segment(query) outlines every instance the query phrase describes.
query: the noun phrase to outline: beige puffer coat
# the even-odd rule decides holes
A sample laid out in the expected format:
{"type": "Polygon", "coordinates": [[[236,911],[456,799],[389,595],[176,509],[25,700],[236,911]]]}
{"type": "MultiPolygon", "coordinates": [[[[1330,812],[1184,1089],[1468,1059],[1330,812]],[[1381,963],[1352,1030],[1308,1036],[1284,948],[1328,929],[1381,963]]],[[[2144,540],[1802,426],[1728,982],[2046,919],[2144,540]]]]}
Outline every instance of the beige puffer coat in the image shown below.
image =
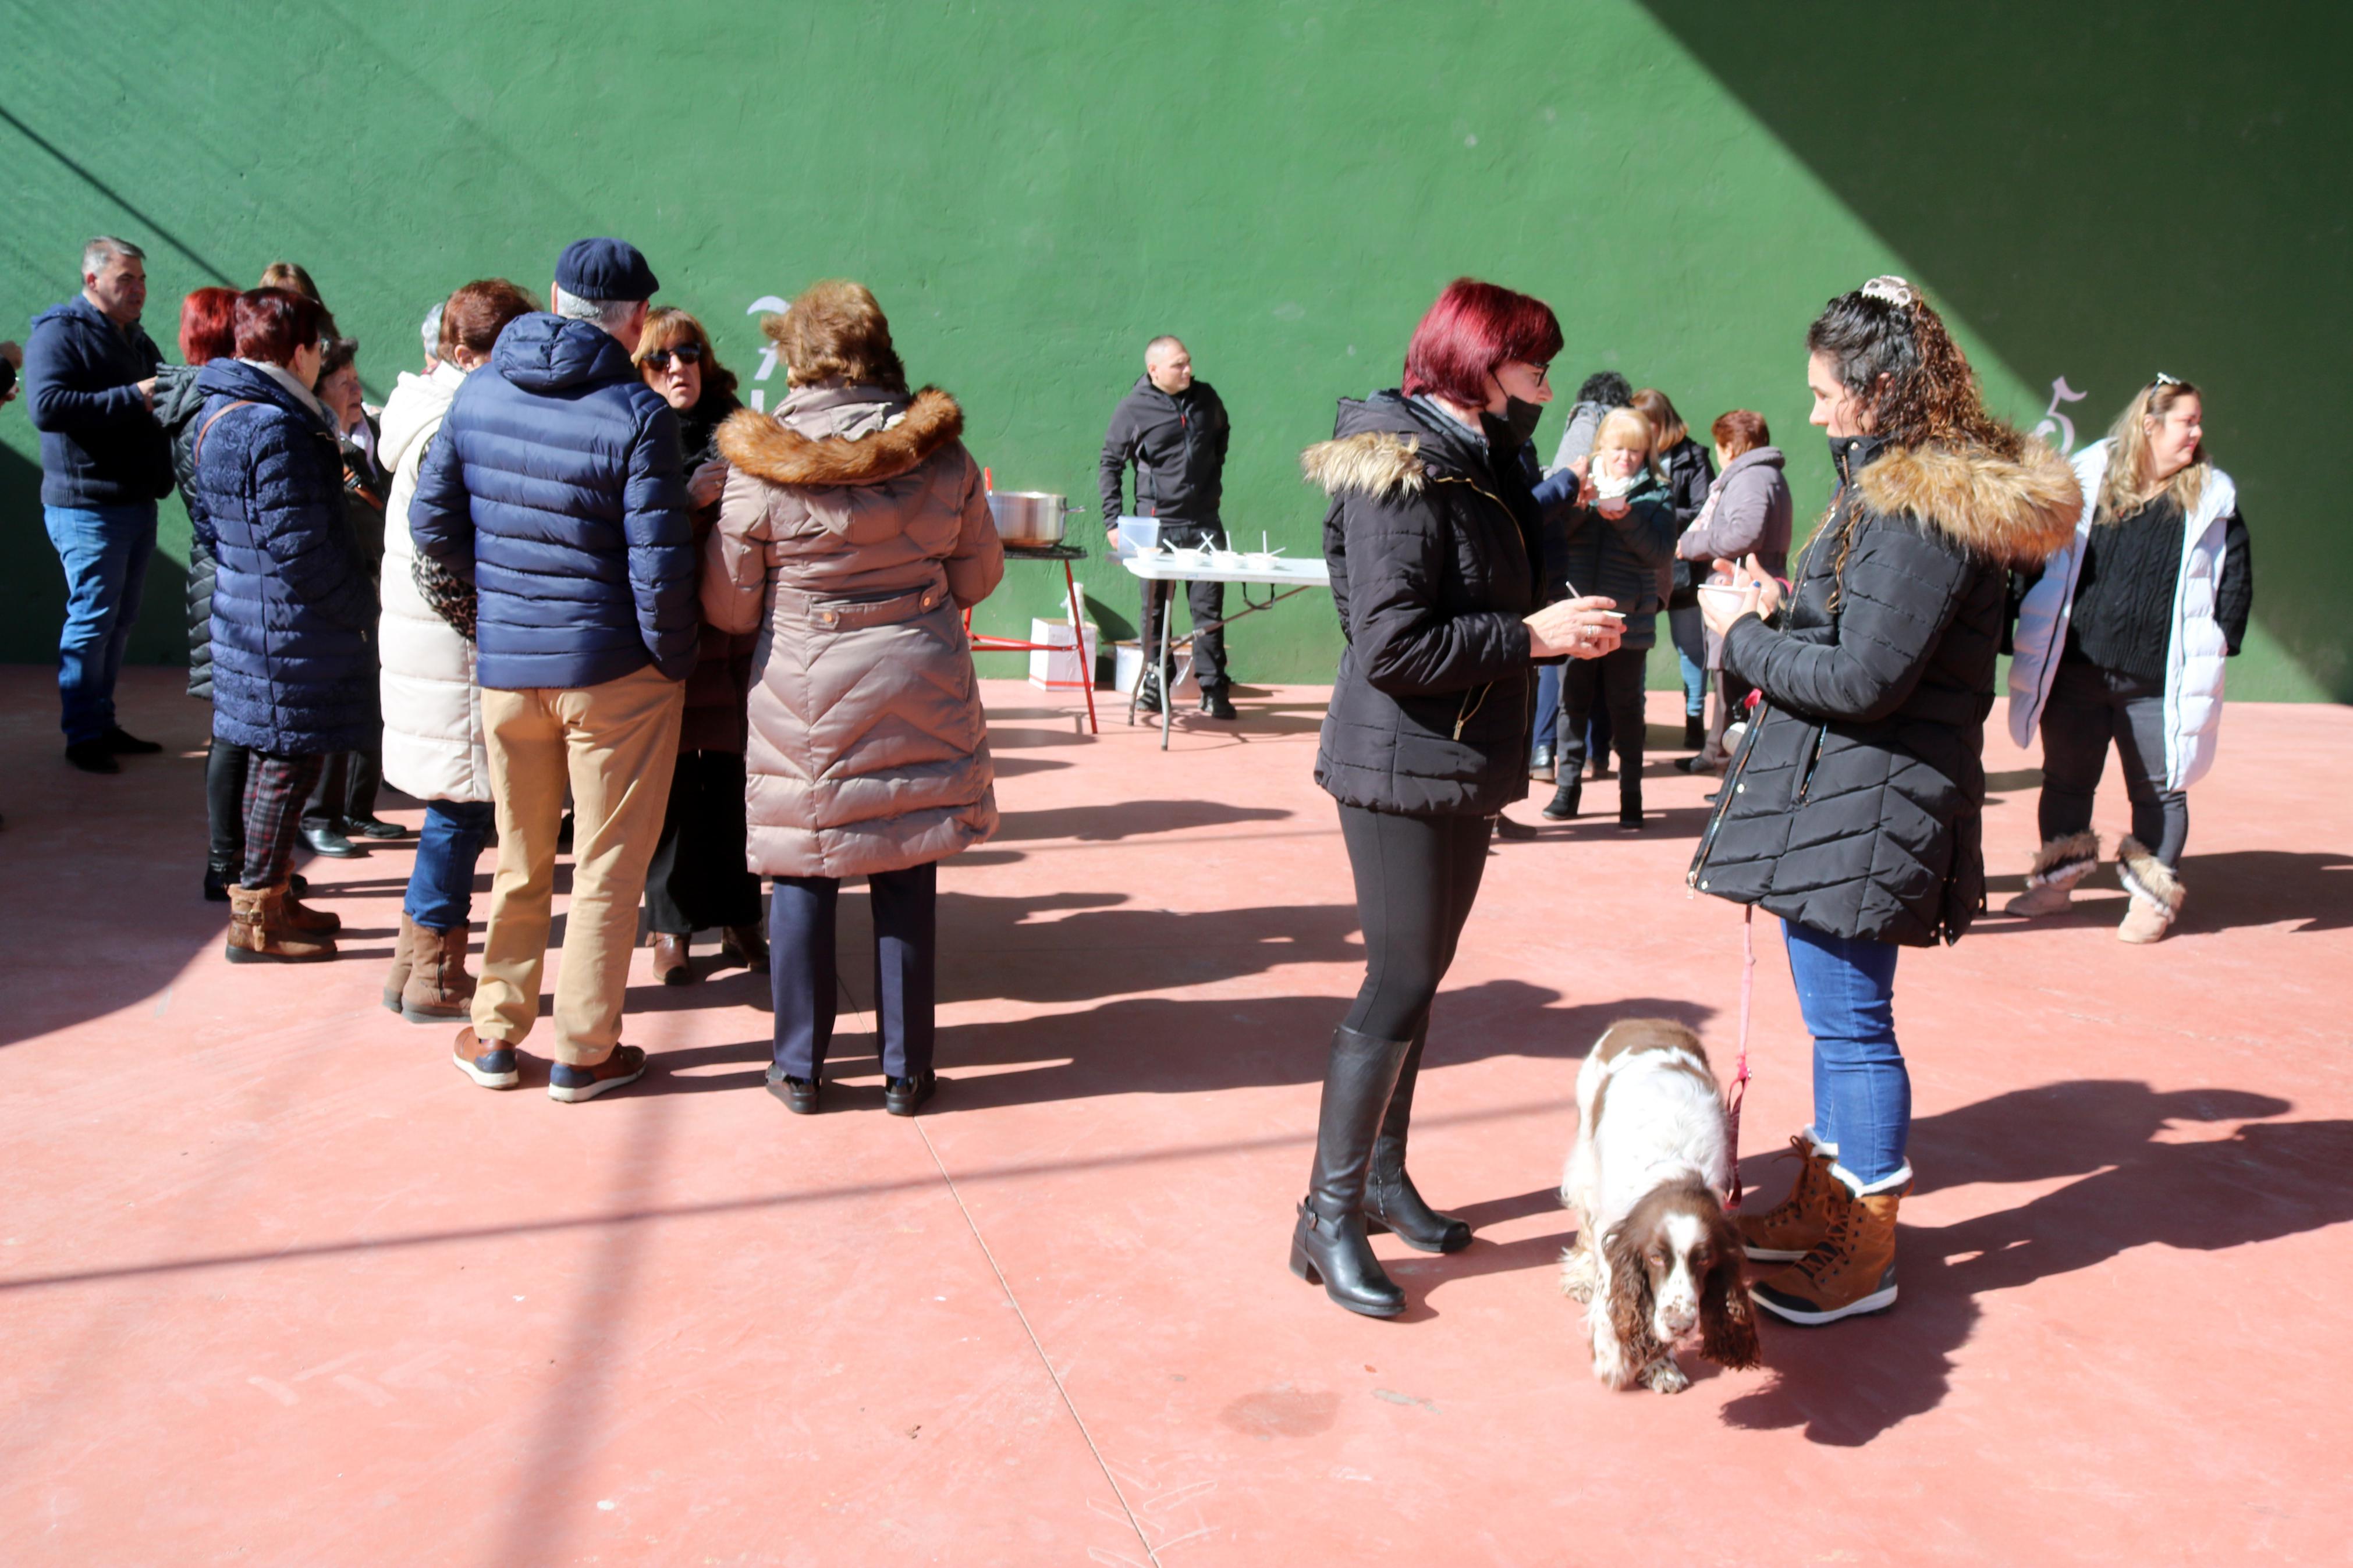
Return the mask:
{"type": "Polygon", "coordinates": [[[701,590],[706,621],[724,632],[758,631],[748,704],[747,865],[761,875],[854,877],[936,861],[987,839],[998,823],[985,721],[960,610],[984,599],[1002,579],[1003,559],[977,466],[960,443],[962,411],[945,393],[824,384],[794,389],[776,415],[742,410],[721,428],[719,447],[732,467],[716,526],[706,543],[701,590]]]}

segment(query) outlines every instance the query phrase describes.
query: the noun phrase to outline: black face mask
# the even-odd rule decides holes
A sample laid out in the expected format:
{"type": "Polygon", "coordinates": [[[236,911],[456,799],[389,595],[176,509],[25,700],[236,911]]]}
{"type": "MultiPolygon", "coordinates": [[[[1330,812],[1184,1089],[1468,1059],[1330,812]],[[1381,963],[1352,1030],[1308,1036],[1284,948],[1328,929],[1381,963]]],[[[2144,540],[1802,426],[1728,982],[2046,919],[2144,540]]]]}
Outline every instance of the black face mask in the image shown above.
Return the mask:
{"type": "Polygon", "coordinates": [[[1532,440],[1545,409],[1541,405],[1508,396],[1502,422],[1511,432],[1516,443],[1523,446],[1532,440]]]}

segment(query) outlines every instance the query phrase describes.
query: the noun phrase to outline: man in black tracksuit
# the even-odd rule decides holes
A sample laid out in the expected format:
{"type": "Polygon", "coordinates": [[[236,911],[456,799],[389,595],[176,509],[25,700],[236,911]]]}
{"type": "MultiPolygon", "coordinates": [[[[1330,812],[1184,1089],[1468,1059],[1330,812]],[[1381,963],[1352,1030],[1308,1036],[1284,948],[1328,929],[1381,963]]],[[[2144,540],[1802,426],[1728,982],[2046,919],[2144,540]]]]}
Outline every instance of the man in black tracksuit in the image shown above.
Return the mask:
{"type": "MultiPolygon", "coordinates": [[[[1220,519],[1221,477],[1230,431],[1226,411],[1212,386],[1194,379],[1188,353],[1179,340],[1164,335],[1146,346],[1145,372],[1115,408],[1103,449],[1100,474],[1105,526],[1115,542],[1118,516],[1147,516],[1162,520],[1161,540],[1173,545],[1227,546],[1220,519]],[[1122,502],[1124,470],[1132,461],[1137,472],[1133,511],[1122,502]]],[[[1187,598],[1194,626],[1194,668],[1201,693],[1201,712],[1215,719],[1233,719],[1221,631],[1223,584],[1212,581],[1188,584],[1187,598]]],[[[1155,656],[1170,595],[1168,583],[1141,582],[1140,635],[1148,662],[1155,656]]],[[[1138,708],[1158,711],[1165,679],[1175,672],[1147,668],[1138,708]]]]}

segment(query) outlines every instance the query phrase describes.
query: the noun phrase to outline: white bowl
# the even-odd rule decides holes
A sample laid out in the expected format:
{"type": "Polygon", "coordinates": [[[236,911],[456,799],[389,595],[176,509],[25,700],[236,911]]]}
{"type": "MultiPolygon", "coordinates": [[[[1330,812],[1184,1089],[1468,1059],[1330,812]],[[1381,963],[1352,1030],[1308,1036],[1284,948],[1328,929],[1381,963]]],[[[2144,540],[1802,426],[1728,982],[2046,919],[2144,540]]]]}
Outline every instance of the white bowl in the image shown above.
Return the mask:
{"type": "Polygon", "coordinates": [[[1696,591],[1702,600],[1722,612],[1736,615],[1756,609],[1760,591],[1754,584],[1707,584],[1699,585],[1696,591]]]}

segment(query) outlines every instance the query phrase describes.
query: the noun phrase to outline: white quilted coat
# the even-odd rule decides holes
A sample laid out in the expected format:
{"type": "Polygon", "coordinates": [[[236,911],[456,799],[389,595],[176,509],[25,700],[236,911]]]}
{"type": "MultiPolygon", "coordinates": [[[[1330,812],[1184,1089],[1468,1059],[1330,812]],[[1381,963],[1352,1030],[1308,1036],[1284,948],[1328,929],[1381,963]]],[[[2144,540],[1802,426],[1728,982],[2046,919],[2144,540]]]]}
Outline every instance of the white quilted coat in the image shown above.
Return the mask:
{"type": "MultiPolygon", "coordinates": [[[[2185,549],[2176,593],[2164,693],[2168,790],[2188,789],[2212,766],[2223,701],[2227,641],[2216,615],[2218,590],[2223,572],[2227,520],[2236,509],[2234,483],[2218,468],[2204,487],[2197,509],[2185,519],[2185,549]]],[[[2014,637],[2015,654],[2009,677],[2009,717],[2012,739],[2022,747],[2032,742],[2063,653],[2083,556],[2112,445],[2101,440],[2072,459],[2084,495],[2084,510],[2071,545],[2048,558],[2042,575],[2021,603],[2014,637]]]]}
{"type": "Polygon", "coordinates": [[[385,779],[421,801],[488,802],[491,797],[479,688],[475,679],[476,648],[433,612],[415,585],[408,510],[425,447],[442,423],[465,374],[445,359],[428,377],[403,372],[381,415],[380,457],[393,473],[387,509],[380,634],[385,779]]]}

